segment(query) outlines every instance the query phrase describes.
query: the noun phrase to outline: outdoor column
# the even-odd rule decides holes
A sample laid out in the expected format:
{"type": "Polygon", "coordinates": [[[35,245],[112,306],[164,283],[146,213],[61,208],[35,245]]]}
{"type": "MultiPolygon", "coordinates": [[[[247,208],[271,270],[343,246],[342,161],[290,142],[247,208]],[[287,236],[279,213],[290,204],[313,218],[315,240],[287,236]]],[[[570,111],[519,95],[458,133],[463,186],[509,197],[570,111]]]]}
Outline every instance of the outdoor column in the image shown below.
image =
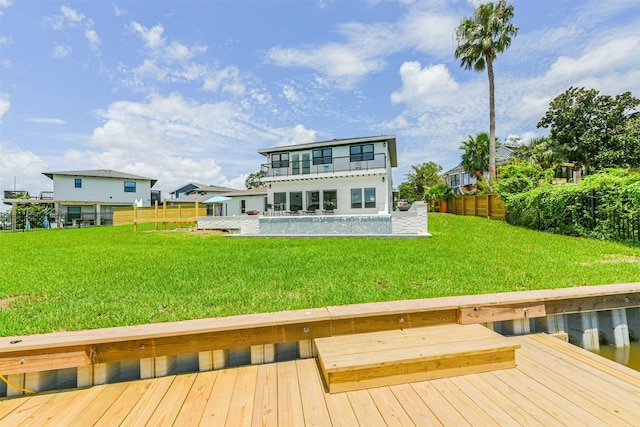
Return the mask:
{"type": "Polygon", "coordinates": [[[608,342],[618,347],[627,347],[630,345],[629,332],[626,313],[626,309],[616,309],[612,310],[600,312],[599,323],[600,330],[604,335],[608,342]]]}
{"type": "Polygon", "coordinates": [[[598,319],[597,312],[589,312],[587,313],[581,313],[574,315],[568,315],[569,335],[581,347],[587,350],[599,350],[599,342],[598,319]]]}

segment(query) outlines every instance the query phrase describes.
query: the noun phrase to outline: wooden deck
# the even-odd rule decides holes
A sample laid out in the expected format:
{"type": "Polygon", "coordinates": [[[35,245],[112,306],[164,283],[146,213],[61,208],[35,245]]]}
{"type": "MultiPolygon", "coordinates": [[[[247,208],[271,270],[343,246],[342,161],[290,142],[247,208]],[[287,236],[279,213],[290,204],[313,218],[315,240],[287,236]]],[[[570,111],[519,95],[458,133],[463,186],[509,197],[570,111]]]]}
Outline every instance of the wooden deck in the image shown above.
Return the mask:
{"type": "Polygon", "coordinates": [[[546,335],[530,335],[508,338],[522,347],[516,352],[516,368],[396,385],[330,394],[325,389],[316,359],[306,359],[103,385],[84,389],[0,399],[0,426],[37,425],[124,425],[235,426],[246,425],[301,426],[305,425],[338,426],[504,425],[509,426],[640,425],[640,373],[546,335]]]}

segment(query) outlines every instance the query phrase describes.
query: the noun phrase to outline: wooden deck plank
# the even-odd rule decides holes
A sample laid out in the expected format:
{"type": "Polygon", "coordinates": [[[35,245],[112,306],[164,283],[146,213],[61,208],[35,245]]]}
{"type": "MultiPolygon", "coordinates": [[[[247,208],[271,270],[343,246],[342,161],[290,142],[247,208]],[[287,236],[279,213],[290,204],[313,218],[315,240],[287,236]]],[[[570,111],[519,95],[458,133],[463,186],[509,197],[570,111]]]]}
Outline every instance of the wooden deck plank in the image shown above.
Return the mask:
{"type": "Polygon", "coordinates": [[[90,389],[73,390],[64,393],[65,398],[53,401],[51,401],[48,407],[44,407],[30,416],[30,420],[25,421],[24,426],[42,426],[42,419],[46,419],[51,425],[69,425],[101,391],[97,388],[88,388],[90,389]]]}
{"type": "Polygon", "coordinates": [[[226,422],[232,396],[231,392],[235,386],[238,370],[233,368],[218,371],[210,397],[204,411],[203,416],[200,422],[200,426],[223,426],[226,422]]]}
{"type": "Polygon", "coordinates": [[[28,398],[11,398],[5,399],[0,400],[0,424],[2,421],[2,419],[11,413],[22,405],[27,402],[28,398]]]}
{"type": "Polygon", "coordinates": [[[253,415],[252,426],[276,427],[278,422],[278,388],[277,375],[278,371],[277,364],[273,363],[259,365],[255,393],[253,415]]]}
{"type": "Polygon", "coordinates": [[[218,371],[208,371],[199,373],[186,397],[182,406],[174,422],[175,425],[191,426],[199,424],[208,402],[218,373],[218,371]]]}
{"type": "Polygon", "coordinates": [[[17,399],[25,399],[24,403],[8,414],[0,420],[0,426],[16,426],[28,419],[33,413],[37,412],[40,408],[44,407],[52,400],[56,399],[56,394],[46,394],[42,395],[34,395],[21,397],[17,399]]]}
{"type": "Polygon", "coordinates": [[[441,394],[429,381],[424,381],[422,382],[412,383],[411,386],[429,407],[442,424],[446,426],[454,425],[459,426],[470,426],[474,424],[469,421],[449,402],[441,394]]]}
{"type": "Polygon", "coordinates": [[[586,397],[590,403],[587,407],[597,407],[599,414],[608,413],[613,414],[618,418],[630,423],[640,423],[640,406],[635,395],[639,390],[622,389],[618,387],[614,387],[596,376],[590,374],[586,368],[587,364],[575,366],[567,362],[562,354],[544,352],[544,347],[538,348],[534,341],[529,348],[527,341],[522,343],[529,351],[525,353],[523,363],[526,367],[526,357],[541,367],[533,375],[545,375],[554,377],[554,384],[561,388],[565,385],[570,389],[568,396],[580,406],[585,407],[582,403],[581,395],[586,397]]]}
{"type": "Polygon", "coordinates": [[[299,383],[295,360],[278,363],[278,424],[284,426],[300,426],[304,425],[304,416],[301,399],[299,383]]]}
{"type": "Polygon", "coordinates": [[[301,359],[296,361],[301,397],[302,407],[306,426],[324,426],[332,424],[324,397],[325,393],[324,385],[321,378],[316,359],[301,359]]]}
{"type": "Polygon", "coordinates": [[[358,425],[358,421],[357,418],[346,393],[341,393],[333,394],[325,393],[325,400],[331,420],[332,427],[349,427],[358,425]]]}
{"type": "Polygon", "coordinates": [[[435,380],[431,382],[435,389],[439,391],[442,396],[449,402],[471,423],[475,425],[481,425],[485,427],[492,426],[499,426],[499,424],[491,415],[491,414],[477,404],[473,399],[469,398],[459,386],[449,378],[442,378],[444,379],[435,380]]]}
{"type": "Polygon", "coordinates": [[[518,361],[519,369],[528,375],[546,384],[552,385],[555,391],[564,396],[576,405],[582,408],[592,408],[597,407],[598,411],[592,410],[586,412],[604,425],[615,425],[621,423],[616,411],[616,407],[602,402],[598,396],[599,392],[568,381],[559,381],[553,370],[549,370],[546,365],[542,365],[526,355],[520,355],[518,361]]]}
{"type": "Polygon", "coordinates": [[[233,393],[226,423],[231,426],[250,426],[252,422],[253,416],[254,403],[258,369],[258,365],[251,365],[238,368],[238,375],[232,393],[233,393]]]}
{"type": "Polygon", "coordinates": [[[521,385],[506,383],[499,377],[494,375],[496,372],[479,373],[478,376],[488,383],[490,387],[494,388],[501,394],[501,398],[505,402],[512,402],[523,411],[526,411],[526,417],[540,423],[545,426],[550,426],[561,425],[560,421],[546,411],[545,408],[538,406],[535,402],[531,401],[527,395],[520,392],[521,385]]]}
{"type": "MultiPolygon", "coordinates": [[[[609,375],[600,369],[601,365],[600,356],[592,354],[597,359],[592,359],[583,353],[587,351],[577,347],[574,349],[577,359],[572,358],[570,354],[565,351],[549,353],[549,346],[546,346],[544,342],[539,343],[538,339],[534,337],[531,343],[538,351],[534,353],[540,356],[550,355],[550,360],[557,364],[558,368],[563,370],[558,374],[567,377],[566,373],[574,371],[584,375],[584,379],[590,382],[590,386],[596,389],[605,389],[614,387],[627,394],[627,401],[635,406],[640,407],[640,385],[636,386],[634,378],[621,379],[618,375],[609,375]]],[[[621,364],[620,368],[628,369],[621,364]]],[[[554,347],[556,343],[550,343],[554,347]]],[[[564,343],[566,346],[571,344],[564,343]]],[[[556,340],[560,343],[563,341],[556,340]]]]}
{"type": "Polygon", "coordinates": [[[113,396],[114,401],[117,400],[117,404],[110,405],[107,409],[102,409],[108,402],[105,396],[98,397],[88,404],[89,410],[85,410],[82,414],[76,417],[71,424],[76,426],[93,425],[96,420],[98,424],[103,424],[120,425],[129,414],[138,401],[154,383],[152,379],[131,381],[127,383],[122,383],[122,386],[126,386],[120,394],[113,396]]]}
{"type": "Polygon", "coordinates": [[[415,426],[415,425],[401,404],[393,393],[389,387],[381,387],[380,388],[370,389],[369,392],[378,410],[387,424],[393,426],[415,426]]]}
{"type": "Polygon", "coordinates": [[[435,427],[444,426],[418,394],[409,384],[408,384],[390,386],[389,388],[394,394],[398,400],[402,404],[403,408],[416,426],[421,426],[426,425],[435,427]]]}
{"type": "Polygon", "coordinates": [[[347,392],[348,397],[355,414],[360,426],[369,426],[373,427],[378,426],[385,426],[387,425],[384,420],[371,396],[367,390],[359,390],[347,392]]]}
{"type": "Polygon", "coordinates": [[[554,340],[552,336],[545,334],[533,334],[528,336],[533,340],[544,344],[547,348],[554,348],[562,353],[570,356],[568,360],[575,364],[579,362],[583,362],[595,367],[599,373],[603,373],[608,377],[612,376],[621,380],[629,383],[635,387],[640,388],[640,372],[634,370],[625,366],[571,344],[558,340],[554,340]]]}
{"type": "Polygon", "coordinates": [[[173,381],[158,404],[156,409],[147,422],[147,425],[171,425],[174,421],[179,413],[197,377],[197,373],[190,373],[175,376],[173,381]]]}
{"type": "Polygon", "coordinates": [[[564,425],[596,425],[600,424],[597,420],[585,412],[578,406],[566,399],[551,388],[546,385],[540,384],[539,382],[518,370],[507,370],[494,373],[502,379],[511,383],[520,384],[520,392],[524,394],[547,412],[551,414],[564,425]]]}
{"type": "Polygon", "coordinates": [[[480,390],[477,386],[478,384],[472,380],[475,376],[460,376],[447,379],[458,387],[461,392],[474,402],[494,419],[500,425],[519,426],[531,425],[524,417],[517,419],[517,414],[507,410],[492,400],[486,390],[480,390]]]}
{"type": "Polygon", "coordinates": [[[74,419],[69,425],[72,426],[83,426],[96,424],[105,413],[113,407],[117,408],[120,406],[117,402],[119,398],[123,393],[131,384],[127,383],[115,383],[95,386],[92,388],[98,388],[100,392],[88,405],[85,410],[74,419]]]}
{"type": "MultiPolygon", "coordinates": [[[[147,388],[142,396],[138,400],[127,416],[121,423],[122,426],[136,426],[145,425],[159,405],[167,391],[175,380],[175,376],[166,376],[168,377],[155,378],[150,387],[147,388]]],[[[101,418],[100,422],[107,425],[110,424],[110,420],[101,418]]],[[[118,405],[118,402],[113,403],[118,405]]]]}

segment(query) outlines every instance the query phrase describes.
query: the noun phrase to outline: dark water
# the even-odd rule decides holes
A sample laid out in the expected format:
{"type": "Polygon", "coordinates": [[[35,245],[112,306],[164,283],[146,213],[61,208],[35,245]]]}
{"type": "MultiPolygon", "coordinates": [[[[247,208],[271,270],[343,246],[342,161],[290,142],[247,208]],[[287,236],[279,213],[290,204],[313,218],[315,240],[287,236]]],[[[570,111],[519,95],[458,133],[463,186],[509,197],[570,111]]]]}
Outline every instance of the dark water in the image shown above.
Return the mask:
{"type": "Polygon", "coordinates": [[[639,340],[634,342],[631,342],[629,347],[624,347],[618,348],[611,345],[601,345],[600,350],[595,352],[600,355],[609,359],[617,362],[635,370],[640,371],[640,344],[639,340]]]}

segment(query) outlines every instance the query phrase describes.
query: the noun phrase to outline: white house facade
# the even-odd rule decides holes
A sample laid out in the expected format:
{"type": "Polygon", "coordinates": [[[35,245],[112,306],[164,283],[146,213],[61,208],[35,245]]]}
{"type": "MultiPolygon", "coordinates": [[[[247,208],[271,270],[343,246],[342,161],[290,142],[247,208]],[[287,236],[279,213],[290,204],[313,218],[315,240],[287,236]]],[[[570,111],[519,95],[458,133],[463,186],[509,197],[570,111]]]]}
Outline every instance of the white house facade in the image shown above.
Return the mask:
{"type": "Polygon", "coordinates": [[[281,213],[332,213],[344,215],[367,215],[379,213],[390,213],[393,208],[392,168],[397,167],[396,137],[387,135],[371,137],[339,139],[303,144],[280,146],[258,150],[268,161],[260,167],[263,174],[262,181],[267,187],[268,215],[277,215],[281,213]]]}
{"type": "Polygon", "coordinates": [[[161,196],[151,189],[158,180],[121,172],[101,169],[97,170],[43,172],[43,174],[53,180],[53,201],[58,219],[64,225],[69,225],[77,221],[91,221],[96,225],[109,222],[113,217],[113,207],[131,206],[136,203],[140,206],[150,206],[161,196]]]}

